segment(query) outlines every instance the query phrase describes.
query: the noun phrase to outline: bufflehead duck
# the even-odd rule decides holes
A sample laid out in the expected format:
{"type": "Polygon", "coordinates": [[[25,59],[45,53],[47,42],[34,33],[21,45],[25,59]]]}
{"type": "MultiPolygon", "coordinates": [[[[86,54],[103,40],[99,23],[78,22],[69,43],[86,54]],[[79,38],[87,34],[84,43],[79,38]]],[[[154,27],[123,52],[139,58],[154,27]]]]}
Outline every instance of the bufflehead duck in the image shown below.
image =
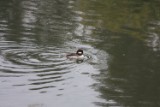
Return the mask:
{"type": "Polygon", "coordinates": [[[65,56],[68,58],[69,59],[84,60],[82,59],[84,59],[83,50],[82,49],[78,49],[76,53],[71,53],[65,56]]]}

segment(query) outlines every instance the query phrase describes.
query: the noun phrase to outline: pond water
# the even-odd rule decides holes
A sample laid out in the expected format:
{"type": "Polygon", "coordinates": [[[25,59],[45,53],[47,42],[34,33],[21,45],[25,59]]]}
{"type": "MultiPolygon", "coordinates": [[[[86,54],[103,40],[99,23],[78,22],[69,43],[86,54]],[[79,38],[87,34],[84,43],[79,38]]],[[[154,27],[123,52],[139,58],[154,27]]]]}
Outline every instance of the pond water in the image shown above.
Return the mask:
{"type": "Polygon", "coordinates": [[[160,106],[160,43],[160,1],[158,0],[103,0],[5,0],[0,2],[0,107],[156,107],[160,106]],[[83,49],[86,59],[82,62],[66,59],[66,53],[75,52],[79,48],[83,49]]]}

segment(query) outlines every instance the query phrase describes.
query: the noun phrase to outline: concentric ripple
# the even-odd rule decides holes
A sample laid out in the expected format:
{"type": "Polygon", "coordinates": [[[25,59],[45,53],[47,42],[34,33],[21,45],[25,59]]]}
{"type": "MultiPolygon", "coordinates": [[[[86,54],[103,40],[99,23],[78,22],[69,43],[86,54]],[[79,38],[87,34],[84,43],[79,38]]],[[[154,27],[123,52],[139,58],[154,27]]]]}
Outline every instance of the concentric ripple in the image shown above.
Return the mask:
{"type": "Polygon", "coordinates": [[[24,86],[24,84],[27,85],[31,86],[30,89],[31,90],[40,90],[48,88],[54,88],[57,86],[53,86],[52,83],[56,83],[70,78],[72,77],[64,77],[64,75],[70,72],[69,69],[73,67],[72,66],[70,62],[66,60],[66,58],[62,55],[65,53],[60,52],[61,50],[61,48],[49,47],[39,47],[31,45],[25,44],[23,42],[23,45],[19,45],[13,42],[8,42],[2,42],[0,47],[1,51],[0,50],[1,55],[0,59],[0,69],[2,73],[1,72],[0,77],[17,77],[24,76],[22,77],[27,79],[26,80],[25,79],[23,80],[23,84],[21,83],[13,83],[13,86],[24,86]],[[25,83],[24,80],[27,81],[25,83]]]}
{"type": "MultiPolygon", "coordinates": [[[[83,44],[82,42],[93,40],[90,36],[95,28],[91,26],[86,27],[85,33],[83,33],[85,26],[81,22],[83,18],[81,16],[81,12],[74,9],[76,2],[75,0],[55,0],[57,1],[49,0],[45,1],[37,0],[23,0],[21,1],[8,1],[0,4],[5,7],[0,7],[1,12],[0,21],[0,82],[1,86],[0,91],[1,98],[0,99],[3,104],[0,104],[0,106],[17,106],[28,106],[26,107],[41,105],[47,106],[51,106],[64,103],[68,99],[67,103],[72,105],[87,104],[89,107],[91,102],[95,101],[99,98],[96,98],[97,94],[90,86],[95,82],[92,78],[89,78],[94,74],[98,74],[97,69],[94,68],[97,63],[102,63],[98,61],[92,53],[98,54],[98,49],[95,53],[95,49],[90,45],[83,44]],[[70,60],[66,58],[66,53],[75,52],[79,48],[84,49],[85,59],[81,62],[76,62],[76,60],[70,60]],[[74,101],[78,98],[83,100],[77,100],[78,104],[74,101]],[[81,92],[85,92],[82,95],[81,92]],[[73,12],[75,11],[79,13],[73,12]],[[8,101],[10,104],[8,105],[8,101]]],[[[99,56],[103,56],[103,54],[99,56]]]]}
{"type": "Polygon", "coordinates": [[[6,59],[15,64],[27,65],[32,66],[37,66],[41,67],[46,66],[51,66],[56,64],[63,63],[63,61],[61,61],[65,59],[61,59],[60,60],[60,55],[57,54],[57,50],[53,49],[55,50],[51,50],[40,48],[41,49],[31,48],[27,48],[29,47],[23,49],[20,47],[19,47],[16,49],[14,49],[14,46],[13,48],[5,50],[3,50],[3,54],[5,57],[6,59]]]}

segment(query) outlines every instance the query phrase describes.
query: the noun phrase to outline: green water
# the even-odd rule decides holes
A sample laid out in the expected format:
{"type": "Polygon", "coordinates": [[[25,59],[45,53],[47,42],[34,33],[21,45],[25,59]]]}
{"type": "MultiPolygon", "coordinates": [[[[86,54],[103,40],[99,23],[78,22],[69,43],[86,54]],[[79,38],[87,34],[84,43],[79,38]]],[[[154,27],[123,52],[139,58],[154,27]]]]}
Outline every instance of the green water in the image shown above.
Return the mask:
{"type": "Polygon", "coordinates": [[[5,0],[0,2],[0,85],[0,107],[159,107],[160,105],[160,65],[160,1],[158,0],[86,0],[5,0]],[[83,62],[78,62],[74,60],[70,60],[66,58],[66,53],[74,52],[79,48],[83,49],[86,57],[83,62]]]}

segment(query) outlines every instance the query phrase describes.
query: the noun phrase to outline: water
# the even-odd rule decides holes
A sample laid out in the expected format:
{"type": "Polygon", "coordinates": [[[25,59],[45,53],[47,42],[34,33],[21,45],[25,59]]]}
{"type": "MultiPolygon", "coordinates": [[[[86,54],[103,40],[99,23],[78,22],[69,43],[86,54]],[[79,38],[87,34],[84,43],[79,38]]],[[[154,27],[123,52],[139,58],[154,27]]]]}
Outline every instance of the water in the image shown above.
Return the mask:
{"type": "Polygon", "coordinates": [[[160,34],[159,30],[160,26],[160,15],[159,0],[126,0],[122,1],[106,0],[54,0],[56,1],[50,0],[6,0],[4,1],[0,1],[0,85],[0,107],[83,107],[147,107],[156,107],[160,106],[160,84],[159,74],[160,54],[159,40],[160,34]],[[78,62],[74,60],[69,60],[64,56],[68,53],[73,52],[80,48],[83,48],[86,58],[83,62],[78,62]]]}

